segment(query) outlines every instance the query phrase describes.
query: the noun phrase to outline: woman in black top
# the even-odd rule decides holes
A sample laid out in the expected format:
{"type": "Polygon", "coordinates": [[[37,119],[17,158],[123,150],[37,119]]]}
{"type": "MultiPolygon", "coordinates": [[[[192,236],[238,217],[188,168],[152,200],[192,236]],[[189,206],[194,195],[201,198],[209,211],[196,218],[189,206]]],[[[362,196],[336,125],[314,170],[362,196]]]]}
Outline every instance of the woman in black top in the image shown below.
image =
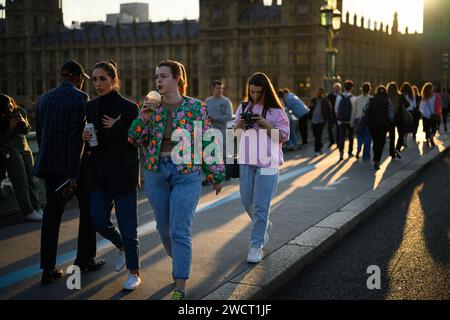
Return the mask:
{"type": "Polygon", "coordinates": [[[393,111],[392,111],[385,87],[381,85],[377,87],[375,96],[371,98],[367,110],[365,111],[367,119],[367,124],[373,140],[373,148],[374,156],[373,158],[375,170],[378,170],[386,140],[387,133],[391,127],[391,123],[393,119],[393,111]]]}
{"type": "MultiPolygon", "coordinates": [[[[92,78],[97,93],[99,97],[87,104],[87,123],[92,123],[95,127],[99,146],[90,147],[88,158],[90,194],[90,209],[92,218],[97,231],[104,237],[112,242],[119,250],[115,265],[115,271],[119,273],[126,265],[130,272],[128,280],[122,285],[125,290],[133,290],[138,287],[141,281],[139,271],[139,244],[137,232],[137,196],[136,189],[138,184],[139,170],[138,149],[127,141],[128,130],[132,122],[138,115],[139,110],[137,105],[121,96],[118,91],[119,87],[119,80],[116,63],[110,62],[98,62],[93,70],[92,78]],[[112,205],[114,204],[120,232],[116,228],[110,220],[112,205]]],[[[90,137],[89,132],[85,130],[83,134],[83,140],[88,141],[90,137]]]]}
{"type": "Polygon", "coordinates": [[[386,89],[388,97],[392,104],[395,114],[394,121],[389,130],[390,148],[390,155],[393,159],[397,158],[401,158],[400,152],[402,147],[404,146],[404,134],[405,128],[403,116],[403,110],[408,108],[409,104],[404,95],[399,92],[398,86],[396,82],[391,82],[387,84],[386,89]],[[398,135],[398,139],[395,145],[395,129],[397,129],[398,135]]]}

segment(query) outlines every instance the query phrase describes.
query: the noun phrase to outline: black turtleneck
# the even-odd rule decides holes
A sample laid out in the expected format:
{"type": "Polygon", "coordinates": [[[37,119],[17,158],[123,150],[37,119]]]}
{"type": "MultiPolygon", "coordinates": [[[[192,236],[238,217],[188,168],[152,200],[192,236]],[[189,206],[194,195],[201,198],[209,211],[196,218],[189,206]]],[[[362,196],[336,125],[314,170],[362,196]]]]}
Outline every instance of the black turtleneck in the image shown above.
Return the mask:
{"type": "Polygon", "coordinates": [[[104,114],[108,115],[110,114],[110,111],[114,101],[118,95],[117,91],[114,90],[107,94],[108,95],[100,96],[99,98],[100,112],[102,118],[104,114]]]}
{"type": "Polygon", "coordinates": [[[118,96],[118,92],[114,90],[112,91],[106,95],[102,96],[99,97],[99,115],[100,115],[99,119],[100,123],[100,127],[97,130],[101,132],[105,130],[105,129],[102,124],[102,120],[105,114],[106,115],[111,116],[111,110],[115,100],[118,96]]]}

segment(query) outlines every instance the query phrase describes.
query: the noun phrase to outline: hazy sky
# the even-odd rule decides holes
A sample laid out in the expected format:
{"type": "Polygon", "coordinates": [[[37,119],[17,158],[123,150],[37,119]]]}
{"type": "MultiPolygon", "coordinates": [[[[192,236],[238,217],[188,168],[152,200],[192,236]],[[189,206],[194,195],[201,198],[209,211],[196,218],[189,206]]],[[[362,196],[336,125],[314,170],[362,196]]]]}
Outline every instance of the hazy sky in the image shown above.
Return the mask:
{"type": "MultiPolygon", "coordinates": [[[[150,19],[153,21],[158,21],[170,19],[175,20],[187,18],[190,19],[197,19],[199,15],[199,0],[151,0],[147,1],[143,0],[63,0],[64,23],[69,26],[72,20],[84,22],[85,21],[106,20],[106,13],[119,13],[120,3],[139,2],[148,2],[150,5],[150,19]]],[[[385,24],[392,25],[392,18],[395,11],[399,12],[399,26],[401,31],[408,25],[410,32],[418,31],[422,33],[423,25],[423,0],[344,0],[344,12],[349,11],[352,15],[356,12],[358,15],[363,14],[367,17],[370,17],[372,21],[376,20],[385,24]]],[[[0,4],[4,4],[5,0],[0,0],[0,4]]],[[[272,0],[264,1],[269,4],[272,0]]]]}

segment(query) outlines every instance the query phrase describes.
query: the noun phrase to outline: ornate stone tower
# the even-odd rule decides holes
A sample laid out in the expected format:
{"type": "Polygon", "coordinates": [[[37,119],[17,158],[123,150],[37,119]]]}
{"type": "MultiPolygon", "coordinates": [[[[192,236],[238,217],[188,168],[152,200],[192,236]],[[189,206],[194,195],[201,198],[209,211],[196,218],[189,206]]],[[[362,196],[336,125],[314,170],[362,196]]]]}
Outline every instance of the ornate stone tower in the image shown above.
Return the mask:
{"type": "Polygon", "coordinates": [[[35,79],[42,79],[42,75],[36,74],[40,67],[41,59],[36,59],[39,55],[38,53],[42,50],[41,41],[42,36],[48,33],[58,33],[59,29],[63,25],[62,4],[62,0],[42,0],[38,1],[26,0],[7,0],[5,4],[6,20],[6,36],[5,47],[2,51],[2,58],[6,59],[6,71],[2,78],[8,81],[2,81],[2,91],[10,93],[28,109],[34,101],[30,97],[35,97],[40,93],[40,88],[41,84],[35,79]]]}

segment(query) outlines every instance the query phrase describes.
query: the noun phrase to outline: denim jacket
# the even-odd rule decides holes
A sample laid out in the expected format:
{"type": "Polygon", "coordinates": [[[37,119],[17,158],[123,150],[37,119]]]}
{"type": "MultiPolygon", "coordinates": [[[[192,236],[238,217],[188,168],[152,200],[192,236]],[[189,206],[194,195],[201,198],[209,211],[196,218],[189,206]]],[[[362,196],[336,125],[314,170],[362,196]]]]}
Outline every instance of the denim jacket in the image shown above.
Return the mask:
{"type": "MultiPolygon", "coordinates": [[[[225,165],[214,162],[210,163],[209,159],[203,157],[205,149],[212,143],[216,143],[217,140],[209,141],[202,141],[202,147],[199,153],[195,156],[195,134],[194,130],[196,121],[201,125],[202,134],[212,128],[207,116],[205,108],[199,100],[189,97],[183,96],[183,104],[171,112],[173,130],[183,129],[190,133],[191,147],[191,161],[187,163],[176,164],[177,170],[179,174],[187,174],[197,172],[202,168],[204,173],[207,178],[217,184],[223,182],[225,173],[225,165]],[[193,160],[200,157],[202,164],[195,164],[193,160]]],[[[129,131],[128,141],[137,146],[143,147],[145,162],[145,168],[150,171],[158,172],[159,168],[159,158],[165,127],[167,122],[168,110],[159,105],[151,115],[149,121],[145,124],[140,116],[133,121],[129,131]]]]}

